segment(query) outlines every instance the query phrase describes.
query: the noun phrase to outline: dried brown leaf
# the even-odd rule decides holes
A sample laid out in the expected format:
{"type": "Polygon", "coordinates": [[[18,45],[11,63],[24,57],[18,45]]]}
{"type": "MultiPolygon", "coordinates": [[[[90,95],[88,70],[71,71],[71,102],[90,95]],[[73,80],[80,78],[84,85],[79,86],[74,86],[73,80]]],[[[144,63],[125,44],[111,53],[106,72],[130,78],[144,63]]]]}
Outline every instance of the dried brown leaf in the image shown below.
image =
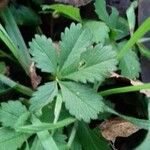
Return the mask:
{"type": "Polygon", "coordinates": [[[31,64],[29,72],[30,72],[30,76],[31,82],[33,89],[36,89],[37,87],[41,82],[41,77],[36,74],[36,70],[34,62],[31,63],[33,64],[31,64]]]}
{"type": "Polygon", "coordinates": [[[136,126],[131,123],[126,121],[122,119],[117,117],[118,118],[114,118],[103,122],[100,126],[101,132],[104,138],[106,138],[106,139],[111,141],[114,142],[117,137],[127,137],[131,135],[139,130],[139,127],[136,126]]]}

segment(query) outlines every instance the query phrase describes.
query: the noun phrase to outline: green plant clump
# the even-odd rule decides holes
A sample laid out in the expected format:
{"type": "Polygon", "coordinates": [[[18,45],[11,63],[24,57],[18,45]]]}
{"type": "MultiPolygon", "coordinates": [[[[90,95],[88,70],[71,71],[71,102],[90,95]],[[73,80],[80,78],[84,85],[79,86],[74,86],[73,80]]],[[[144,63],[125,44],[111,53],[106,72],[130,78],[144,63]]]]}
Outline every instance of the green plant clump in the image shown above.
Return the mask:
{"type": "MultiPolygon", "coordinates": [[[[133,2],[127,12],[128,20],[120,17],[116,8],[112,7],[112,11],[109,15],[106,9],[106,4],[104,0],[95,0],[95,11],[100,20],[82,20],[79,12],[79,8],[75,8],[71,6],[57,4],[48,6],[46,5],[43,6],[43,11],[48,10],[64,15],[76,22],[65,28],[65,30],[61,35],[61,39],[59,42],[59,50],[55,45],[51,38],[47,38],[44,34],[36,34],[27,47],[17,25],[17,17],[12,16],[18,13],[13,6],[2,11],[0,16],[5,25],[6,29],[0,24],[0,38],[5,44],[12,54],[6,53],[0,49],[0,56],[8,59],[24,69],[25,73],[34,83],[38,80],[33,77],[33,73],[36,77],[35,68],[40,72],[46,76],[46,82],[38,86],[36,90],[10,79],[7,75],[8,70],[4,61],[0,61],[0,97],[12,91],[18,94],[18,99],[3,100],[0,105],[0,150],[54,150],[107,150],[111,149],[110,144],[101,134],[99,127],[90,128],[89,124],[94,120],[98,120],[107,119],[112,114],[131,122],[140,128],[149,130],[150,126],[149,119],[140,119],[121,114],[116,111],[112,103],[107,101],[108,95],[126,93],[150,88],[150,83],[140,85],[112,88],[103,91],[99,89],[112,75],[116,71],[120,72],[122,76],[126,77],[130,80],[134,79],[138,79],[141,70],[138,56],[135,50],[135,44],[145,52],[143,45],[139,41],[146,32],[150,30],[150,17],[134,32],[135,24],[131,17],[135,19],[134,9],[138,3],[133,2]],[[132,38],[120,42],[116,42],[130,33],[132,38]],[[129,20],[129,29],[127,25],[129,20]],[[35,64],[33,68],[30,67],[35,64]],[[30,72],[32,68],[34,71],[30,72]]],[[[26,25],[31,18],[26,18],[22,12],[23,11],[30,14],[34,24],[41,24],[37,14],[30,9],[20,6],[21,13],[19,16],[18,24],[25,22],[26,25]]],[[[149,131],[146,138],[147,139],[136,149],[140,150],[141,146],[147,148],[147,142],[149,138],[149,131]]],[[[150,56],[146,50],[145,56],[150,56]]]]}

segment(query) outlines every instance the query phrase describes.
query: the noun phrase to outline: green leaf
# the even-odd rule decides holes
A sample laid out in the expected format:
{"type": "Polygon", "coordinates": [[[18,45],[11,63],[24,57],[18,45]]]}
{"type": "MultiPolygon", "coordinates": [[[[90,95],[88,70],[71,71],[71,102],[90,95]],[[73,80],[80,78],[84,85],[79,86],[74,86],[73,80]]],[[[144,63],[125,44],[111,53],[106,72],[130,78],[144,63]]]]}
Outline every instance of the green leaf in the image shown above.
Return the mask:
{"type": "Polygon", "coordinates": [[[109,34],[108,36],[110,30],[109,29],[106,25],[105,23],[98,21],[86,21],[83,27],[88,28],[89,28],[91,32],[93,35],[93,39],[92,41],[96,43],[102,42],[100,43],[105,43],[105,40],[109,38],[109,34]]]}
{"type": "Polygon", "coordinates": [[[0,62],[0,74],[5,74],[7,71],[6,64],[4,62],[0,62]]]}
{"type": "MultiPolygon", "coordinates": [[[[45,150],[59,150],[58,147],[55,142],[52,136],[49,132],[48,130],[43,130],[45,131],[37,132],[38,139],[40,140],[40,141],[44,149],[45,150]]],[[[39,119],[34,116],[33,117],[33,122],[32,120],[33,125],[40,124],[41,123],[39,119]]]]}
{"type": "Polygon", "coordinates": [[[81,58],[78,67],[73,71],[69,73],[67,71],[63,78],[71,79],[75,81],[79,81],[85,83],[88,81],[91,82],[99,81],[103,81],[105,78],[110,76],[111,72],[115,71],[116,69],[117,60],[116,59],[116,52],[112,50],[112,47],[110,46],[103,46],[100,44],[94,47],[89,48],[86,52],[84,52],[81,56],[81,58]]]}
{"type": "MultiPolygon", "coordinates": [[[[149,150],[149,146],[150,136],[150,129],[149,127],[148,132],[143,142],[136,148],[134,149],[137,150],[149,150]]],[[[150,98],[148,98],[148,116],[150,122],[150,98]]]]}
{"type": "Polygon", "coordinates": [[[119,66],[120,71],[121,69],[121,75],[122,75],[130,79],[135,79],[139,77],[140,70],[141,72],[139,60],[137,55],[134,51],[130,50],[131,51],[128,51],[120,61],[119,66]]]}
{"type": "Polygon", "coordinates": [[[12,5],[11,4],[10,9],[14,17],[17,24],[20,25],[33,25],[35,26],[40,24],[41,22],[41,21],[37,14],[30,8],[23,5],[22,5],[16,4],[18,5],[12,5]]]}
{"type": "Polygon", "coordinates": [[[44,150],[59,150],[59,149],[55,142],[53,138],[48,131],[40,131],[42,132],[38,132],[37,134],[39,138],[39,139],[41,142],[44,148],[44,150]]]}
{"type": "Polygon", "coordinates": [[[84,29],[84,31],[81,24],[74,25],[76,24],[72,23],[70,27],[71,28],[66,28],[64,33],[61,34],[61,38],[62,40],[60,44],[61,52],[60,51],[59,65],[61,70],[65,69],[72,64],[74,64],[74,62],[80,58],[81,53],[85,51],[87,47],[91,44],[92,36],[91,32],[87,29],[84,29]]]}
{"type": "Polygon", "coordinates": [[[82,20],[80,14],[80,9],[76,7],[71,6],[62,4],[55,4],[51,5],[43,5],[42,8],[43,11],[54,10],[54,12],[62,14],[65,16],[67,16],[69,18],[78,22],[82,22],[82,20]]]}
{"type": "Polygon", "coordinates": [[[124,18],[120,17],[119,18],[119,13],[117,9],[113,7],[111,7],[111,12],[110,16],[107,12],[106,5],[106,1],[104,0],[96,0],[95,3],[95,10],[99,18],[100,19],[106,23],[112,30],[113,33],[114,31],[116,35],[115,36],[115,40],[117,40],[124,37],[128,35],[128,25],[126,25],[126,21],[127,22],[124,18]]]}
{"type": "Polygon", "coordinates": [[[106,1],[104,0],[96,0],[95,3],[95,11],[97,14],[99,18],[100,19],[106,23],[110,28],[115,28],[115,30],[118,22],[119,17],[119,13],[117,9],[113,7],[111,7],[111,11],[112,11],[110,15],[108,13],[106,7],[106,1]]]}
{"type": "Polygon", "coordinates": [[[63,100],[65,103],[66,108],[69,110],[70,114],[74,115],[77,119],[81,120],[82,119],[86,122],[90,122],[90,119],[96,119],[99,112],[103,112],[103,105],[104,105],[102,100],[103,100],[101,96],[100,96],[92,89],[84,85],[79,84],[72,82],[60,82],[60,84],[62,95],[63,100]]]}
{"type": "Polygon", "coordinates": [[[33,57],[33,61],[36,62],[36,66],[42,70],[44,72],[52,73],[54,74],[56,73],[57,65],[57,54],[52,42],[53,41],[49,38],[45,38],[47,37],[43,35],[42,36],[38,35],[35,35],[35,37],[32,41],[32,42],[29,43],[30,47],[30,53],[31,53],[33,57]]]}
{"type": "Polygon", "coordinates": [[[58,121],[62,107],[62,102],[63,104],[62,98],[60,94],[57,94],[57,96],[54,110],[54,117],[55,115],[53,123],[56,123],[58,121]]]}
{"type": "Polygon", "coordinates": [[[138,42],[138,41],[144,34],[150,30],[150,16],[149,18],[144,21],[144,22],[136,31],[128,41],[124,47],[123,45],[123,47],[120,51],[118,55],[118,59],[120,59],[121,60],[124,55],[129,51],[134,44],[138,42]]]}
{"type": "Polygon", "coordinates": [[[117,26],[118,21],[119,17],[119,13],[117,9],[115,7],[111,7],[112,12],[111,13],[109,19],[109,26],[112,28],[116,28],[117,26]]]}
{"type": "Polygon", "coordinates": [[[106,4],[105,0],[95,0],[95,11],[97,14],[99,18],[100,19],[106,23],[107,24],[109,24],[109,14],[107,12],[106,8],[106,4]]]}
{"type": "Polygon", "coordinates": [[[1,13],[0,15],[5,25],[6,31],[0,24],[0,38],[7,46],[11,51],[13,54],[17,59],[24,69],[29,76],[29,70],[31,63],[31,58],[27,47],[17,25],[11,12],[9,8],[5,8],[1,13]]]}
{"type": "Polygon", "coordinates": [[[15,132],[15,131],[8,128],[0,128],[0,138],[1,136],[0,141],[0,150],[16,150],[21,147],[24,142],[26,141],[29,136],[28,134],[20,133],[15,132]]]}
{"type": "Polygon", "coordinates": [[[70,124],[76,121],[76,119],[69,117],[71,118],[67,118],[57,122],[58,123],[53,124],[55,123],[45,123],[39,122],[35,123],[32,125],[28,125],[17,127],[16,130],[18,132],[29,133],[33,133],[31,134],[36,133],[46,130],[52,130],[61,128],[70,124]]]}
{"type": "Polygon", "coordinates": [[[41,143],[38,137],[35,137],[34,142],[33,140],[32,147],[31,146],[30,150],[44,150],[44,148],[41,143]]]}
{"type": "Polygon", "coordinates": [[[49,82],[44,85],[40,87],[39,87],[37,91],[33,93],[33,97],[30,99],[31,107],[30,105],[30,110],[34,112],[34,111],[38,111],[42,109],[44,106],[53,101],[54,97],[56,96],[58,91],[57,84],[56,82],[49,82]]]}
{"type": "Polygon", "coordinates": [[[2,74],[0,74],[0,82],[7,86],[11,88],[13,88],[13,90],[15,90],[19,92],[28,96],[31,96],[33,92],[31,89],[16,82],[15,82],[2,74]]]}
{"type": "Polygon", "coordinates": [[[67,136],[61,133],[62,132],[58,130],[58,131],[55,132],[53,136],[54,139],[60,150],[66,150],[67,148],[67,144],[66,139],[67,141],[67,136]]]}
{"type": "Polygon", "coordinates": [[[9,87],[5,85],[0,81],[0,95],[2,95],[6,93],[12,89],[10,88],[9,87]]]}
{"type": "Polygon", "coordinates": [[[143,55],[144,57],[148,57],[146,58],[150,59],[150,51],[147,47],[140,43],[136,44],[138,45],[139,50],[142,56],[143,55]]]}
{"type": "Polygon", "coordinates": [[[71,150],[82,150],[82,145],[81,145],[78,137],[76,136],[71,146],[71,150]]]}
{"type": "Polygon", "coordinates": [[[130,30],[130,34],[132,35],[133,34],[136,22],[136,18],[135,9],[137,8],[138,4],[138,3],[139,2],[135,1],[133,2],[132,2],[129,8],[128,8],[126,12],[129,26],[130,30]]]}
{"type": "Polygon", "coordinates": [[[97,128],[93,130],[90,129],[85,123],[81,122],[80,122],[78,127],[78,131],[77,134],[80,142],[83,148],[83,149],[88,150],[110,150],[109,143],[101,136],[100,132],[101,131],[97,128]]]}
{"type": "Polygon", "coordinates": [[[22,102],[16,101],[10,101],[7,103],[3,102],[2,104],[1,102],[0,113],[0,122],[2,122],[2,125],[5,127],[9,127],[14,128],[16,124],[19,119],[22,119],[22,115],[26,113],[27,111],[26,107],[25,106],[20,103],[22,102]]]}
{"type": "MultiPolygon", "coordinates": [[[[116,29],[115,29],[117,36],[116,34],[115,40],[118,40],[123,38],[127,36],[128,34],[129,36],[129,29],[127,20],[121,17],[118,17],[118,22],[116,24],[116,29]]],[[[113,22],[113,21],[114,20],[110,21],[113,22]]]]}

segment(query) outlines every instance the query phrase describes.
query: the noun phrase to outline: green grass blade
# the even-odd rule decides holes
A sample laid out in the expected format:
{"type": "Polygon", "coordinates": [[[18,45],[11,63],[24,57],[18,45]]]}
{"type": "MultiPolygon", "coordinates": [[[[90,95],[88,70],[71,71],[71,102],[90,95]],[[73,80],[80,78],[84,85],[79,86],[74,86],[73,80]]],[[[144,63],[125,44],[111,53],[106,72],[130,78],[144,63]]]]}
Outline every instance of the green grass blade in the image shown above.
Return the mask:
{"type": "Polygon", "coordinates": [[[29,53],[22,36],[17,25],[11,12],[8,7],[0,13],[0,16],[5,25],[6,31],[5,30],[1,25],[0,28],[0,37],[2,40],[8,47],[17,59],[21,64],[24,69],[29,76],[29,68],[31,63],[31,59],[29,53]],[[7,34],[6,32],[7,30],[7,34]]]}
{"type": "Polygon", "coordinates": [[[7,77],[1,74],[0,75],[0,82],[1,82],[6,85],[10,87],[11,88],[12,88],[18,92],[19,92],[25,95],[30,96],[32,95],[33,91],[29,88],[20,84],[15,82],[7,77]]]}
{"type": "Polygon", "coordinates": [[[55,123],[41,123],[30,125],[19,127],[15,130],[17,130],[17,132],[30,133],[35,133],[46,130],[52,130],[56,129],[61,128],[70,124],[76,121],[76,119],[72,118],[69,118],[65,119],[54,124],[55,123]]]}
{"type": "Polygon", "coordinates": [[[107,96],[115,94],[125,93],[137,91],[145,89],[150,89],[150,83],[147,83],[145,84],[133,86],[128,86],[124,87],[116,88],[111,89],[99,92],[100,95],[103,96],[107,96]]]}
{"type": "Polygon", "coordinates": [[[138,43],[138,41],[144,34],[150,30],[150,17],[145,21],[144,22],[137,30],[130,39],[127,43],[121,50],[118,54],[118,59],[120,60],[130,49],[137,41],[138,43]]]}

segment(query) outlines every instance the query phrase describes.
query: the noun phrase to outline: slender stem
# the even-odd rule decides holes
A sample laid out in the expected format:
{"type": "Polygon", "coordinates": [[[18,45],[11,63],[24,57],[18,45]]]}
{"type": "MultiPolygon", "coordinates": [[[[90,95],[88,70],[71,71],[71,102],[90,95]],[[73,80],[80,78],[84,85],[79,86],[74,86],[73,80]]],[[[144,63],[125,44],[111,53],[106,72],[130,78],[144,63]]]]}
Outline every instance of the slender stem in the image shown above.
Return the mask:
{"type": "Polygon", "coordinates": [[[107,96],[115,94],[124,93],[137,91],[145,89],[150,89],[150,83],[147,83],[147,84],[132,86],[128,86],[119,88],[115,88],[103,91],[102,91],[98,93],[102,96],[107,96]]]}
{"type": "Polygon", "coordinates": [[[28,96],[31,96],[33,92],[33,90],[27,87],[16,82],[15,82],[9,78],[1,74],[0,75],[0,81],[6,85],[14,89],[19,92],[28,96]]]}
{"type": "Polygon", "coordinates": [[[68,148],[70,149],[74,140],[77,130],[78,124],[77,120],[76,122],[75,122],[70,135],[67,145],[68,148]]]}
{"type": "Polygon", "coordinates": [[[37,26],[36,29],[38,34],[42,35],[43,33],[41,28],[39,27],[41,26],[37,26]]]}
{"type": "MultiPolygon", "coordinates": [[[[53,123],[56,124],[59,118],[62,106],[62,104],[63,102],[60,94],[58,94],[55,105],[54,114],[55,117],[53,123]]],[[[51,134],[52,136],[55,132],[55,131],[54,129],[51,134]]]]}
{"type": "Polygon", "coordinates": [[[33,93],[33,90],[23,85],[19,84],[17,84],[14,88],[15,90],[21,93],[31,97],[33,93]]]}
{"type": "Polygon", "coordinates": [[[57,123],[57,122],[59,118],[62,106],[62,99],[60,93],[57,97],[55,107],[54,113],[55,117],[53,122],[54,124],[57,123]]]}
{"type": "Polygon", "coordinates": [[[150,40],[150,38],[140,38],[142,39],[138,40],[138,44],[139,43],[149,42],[150,40]]]}
{"type": "Polygon", "coordinates": [[[113,109],[107,106],[105,107],[107,108],[105,108],[107,112],[111,113],[120,117],[132,123],[141,128],[145,129],[149,129],[150,128],[150,124],[149,120],[142,119],[136,118],[129,116],[124,115],[119,113],[113,109]]]}
{"type": "Polygon", "coordinates": [[[8,58],[14,62],[16,62],[16,60],[10,55],[9,55],[3,51],[0,50],[0,57],[4,57],[8,58]]]}
{"type": "Polygon", "coordinates": [[[144,46],[143,44],[139,43],[137,43],[137,45],[139,48],[139,50],[144,57],[150,58],[150,53],[149,49],[144,46]]]}
{"type": "Polygon", "coordinates": [[[9,88],[5,90],[0,90],[0,95],[1,95],[5,94],[11,90],[11,88],[9,88]]]}

